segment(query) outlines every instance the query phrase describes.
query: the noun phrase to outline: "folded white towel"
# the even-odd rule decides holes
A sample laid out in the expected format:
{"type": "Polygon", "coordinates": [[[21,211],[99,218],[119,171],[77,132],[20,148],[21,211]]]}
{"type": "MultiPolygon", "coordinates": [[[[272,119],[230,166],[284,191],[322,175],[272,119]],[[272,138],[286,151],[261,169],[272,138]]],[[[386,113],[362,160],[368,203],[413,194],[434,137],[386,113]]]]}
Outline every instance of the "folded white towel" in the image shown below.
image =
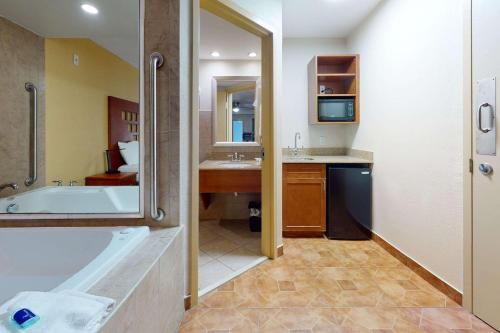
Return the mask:
{"type": "Polygon", "coordinates": [[[26,332],[33,333],[90,333],[97,332],[106,318],[111,312],[115,304],[114,300],[109,298],[96,296],[80,292],[69,290],[65,290],[57,293],[51,292],[22,292],[20,293],[0,307],[0,333],[26,332]],[[23,330],[13,325],[10,319],[11,315],[22,308],[27,308],[40,317],[40,320],[27,330],[23,330]]]}

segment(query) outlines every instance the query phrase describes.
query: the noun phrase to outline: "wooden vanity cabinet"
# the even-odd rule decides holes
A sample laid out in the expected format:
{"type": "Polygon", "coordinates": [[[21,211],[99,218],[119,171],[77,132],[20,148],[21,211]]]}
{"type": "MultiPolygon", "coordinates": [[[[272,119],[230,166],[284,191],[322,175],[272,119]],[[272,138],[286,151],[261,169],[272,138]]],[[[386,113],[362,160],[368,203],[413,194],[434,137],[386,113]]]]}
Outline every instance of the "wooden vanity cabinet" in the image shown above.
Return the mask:
{"type": "Polygon", "coordinates": [[[292,163],[283,165],[283,237],[312,237],[316,236],[321,237],[326,231],[326,164],[299,164],[292,163]]]}

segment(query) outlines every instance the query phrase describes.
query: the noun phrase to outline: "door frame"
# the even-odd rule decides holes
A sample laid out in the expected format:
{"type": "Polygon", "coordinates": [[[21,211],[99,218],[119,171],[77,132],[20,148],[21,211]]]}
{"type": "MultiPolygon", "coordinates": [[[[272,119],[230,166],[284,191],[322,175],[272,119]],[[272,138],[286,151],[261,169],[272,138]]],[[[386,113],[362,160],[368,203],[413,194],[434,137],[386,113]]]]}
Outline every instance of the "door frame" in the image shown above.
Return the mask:
{"type": "Polygon", "coordinates": [[[277,227],[275,216],[276,208],[275,193],[278,189],[276,187],[275,155],[274,108],[274,39],[276,35],[274,28],[264,23],[261,19],[239,7],[229,0],[193,0],[192,17],[192,38],[193,42],[192,51],[192,152],[191,161],[191,215],[189,247],[189,284],[190,298],[188,302],[188,307],[196,305],[198,301],[198,264],[199,242],[199,149],[198,145],[199,137],[199,50],[200,7],[210,12],[261,38],[261,75],[262,93],[261,144],[265,152],[265,157],[262,163],[261,177],[262,185],[261,199],[262,203],[262,219],[261,250],[263,255],[272,259],[276,257],[277,247],[276,231],[277,227]]]}
{"type": "Polygon", "coordinates": [[[463,19],[464,23],[463,32],[464,40],[463,59],[464,66],[463,79],[463,183],[463,286],[463,307],[473,313],[473,290],[472,257],[473,245],[472,241],[473,219],[473,179],[472,174],[473,166],[472,162],[473,154],[473,140],[472,122],[473,112],[472,97],[473,92],[472,79],[472,0],[464,0],[463,19]]]}

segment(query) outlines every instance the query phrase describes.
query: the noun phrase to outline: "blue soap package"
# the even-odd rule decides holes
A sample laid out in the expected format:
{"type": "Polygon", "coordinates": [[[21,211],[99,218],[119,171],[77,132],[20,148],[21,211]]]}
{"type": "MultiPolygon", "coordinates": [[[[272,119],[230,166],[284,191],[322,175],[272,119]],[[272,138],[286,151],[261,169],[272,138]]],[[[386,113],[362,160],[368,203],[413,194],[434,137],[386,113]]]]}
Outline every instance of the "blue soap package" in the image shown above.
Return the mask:
{"type": "Polygon", "coordinates": [[[41,318],[35,314],[30,310],[25,308],[24,308],[17,311],[11,316],[11,320],[19,327],[23,329],[30,327],[36,323],[41,318]]]}

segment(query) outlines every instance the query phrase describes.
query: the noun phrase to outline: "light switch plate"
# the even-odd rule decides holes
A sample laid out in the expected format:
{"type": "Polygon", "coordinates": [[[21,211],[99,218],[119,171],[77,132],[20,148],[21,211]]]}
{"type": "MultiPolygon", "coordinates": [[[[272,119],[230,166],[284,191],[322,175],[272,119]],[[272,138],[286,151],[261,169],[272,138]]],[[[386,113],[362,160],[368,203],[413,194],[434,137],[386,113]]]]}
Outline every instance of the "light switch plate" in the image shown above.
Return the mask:
{"type": "Polygon", "coordinates": [[[79,66],[79,55],[75,53],[73,55],[73,63],[75,66],[79,66]]]}

